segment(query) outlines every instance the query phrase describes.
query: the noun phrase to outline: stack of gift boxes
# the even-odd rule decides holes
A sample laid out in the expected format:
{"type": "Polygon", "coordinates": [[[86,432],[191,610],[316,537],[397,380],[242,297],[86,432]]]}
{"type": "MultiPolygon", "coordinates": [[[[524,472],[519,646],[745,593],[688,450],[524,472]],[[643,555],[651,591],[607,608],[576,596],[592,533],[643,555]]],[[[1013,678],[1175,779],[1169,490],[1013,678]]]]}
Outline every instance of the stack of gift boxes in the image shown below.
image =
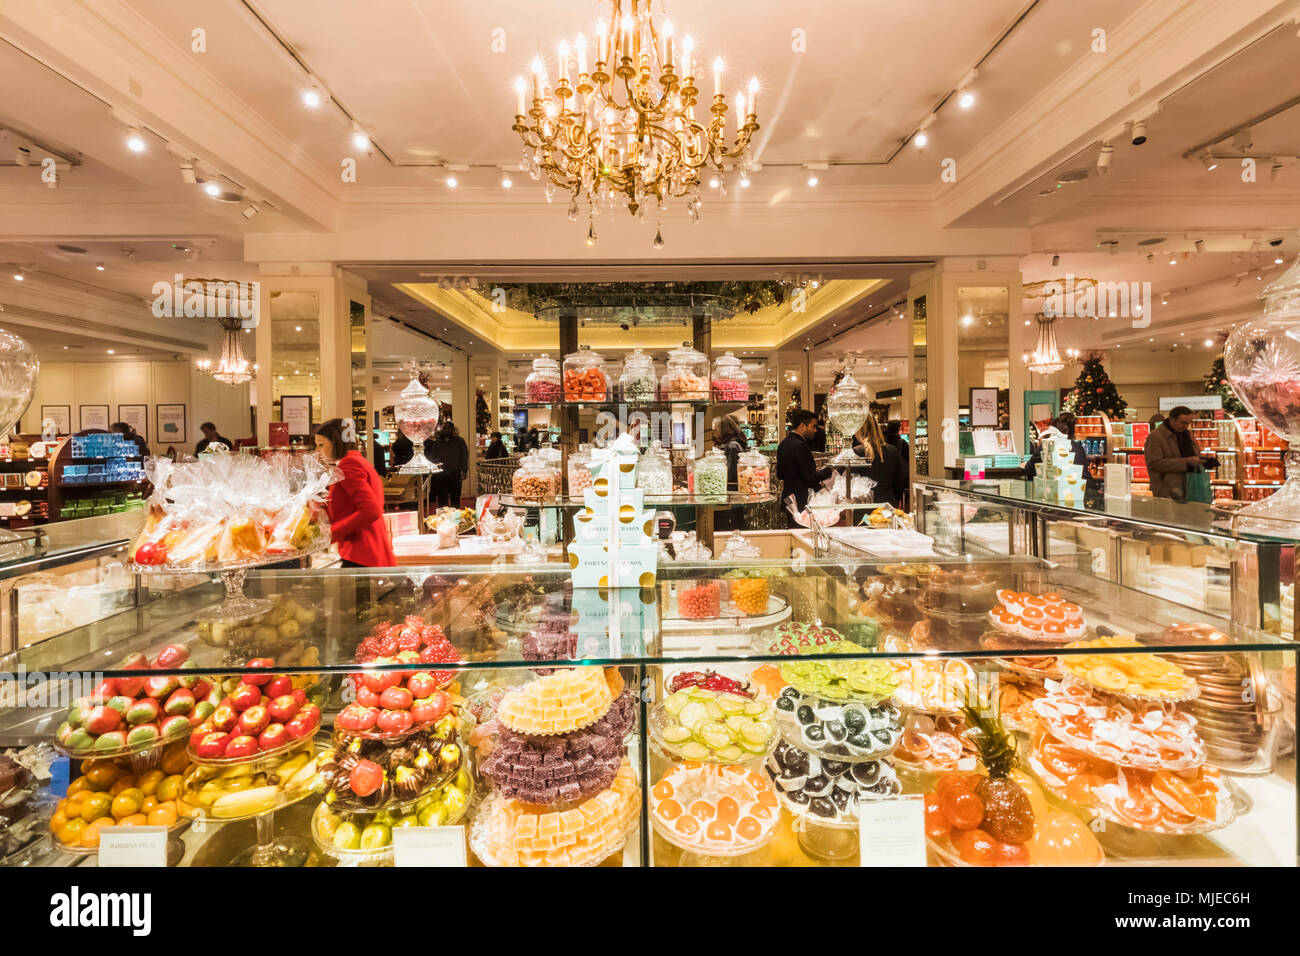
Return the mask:
{"type": "Polygon", "coordinates": [[[574,539],[568,550],[574,588],[652,588],[656,582],[657,551],[653,537],[654,511],[645,507],[643,490],[636,488],[637,451],[629,436],[624,435],[608,447],[595,453],[591,469],[592,485],[584,489],[584,508],[574,516],[574,539]]]}
{"type": "Polygon", "coordinates": [[[1047,436],[1042,443],[1042,467],[1038,469],[1034,481],[1035,492],[1043,498],[1065,502],[1082,501],[1085,485],[1083,466],[1074,462],[1074,454],[1070,440],[1063,437],[1047,436]]]}

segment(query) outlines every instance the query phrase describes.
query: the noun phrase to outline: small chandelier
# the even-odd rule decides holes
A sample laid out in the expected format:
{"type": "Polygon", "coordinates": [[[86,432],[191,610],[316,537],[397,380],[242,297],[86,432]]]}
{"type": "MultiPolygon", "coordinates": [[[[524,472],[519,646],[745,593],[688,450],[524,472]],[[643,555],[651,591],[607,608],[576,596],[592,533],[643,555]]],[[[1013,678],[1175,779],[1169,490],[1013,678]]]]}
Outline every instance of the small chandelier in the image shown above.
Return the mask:
{"type": "Polygon", "coordinates": [[[243,354],[239,336],[241,328],[241,318],[237,317],[223,317],[218,319],[224,331],[223,341],[220,359],[215,366],[209,358],[196,361],[198,370],[225,384],[236,385],[249,382],[258,368],[256,364],[249,363],[243,354]]]}
{"type": "MultiPolygon", "coordinates": [[[[1064,368],[1065,364],[1058,348],[1054,327],[1055,316],[1046,316],[1040,312],[1035,316],[1039,325],[1037,343],[1033,352],[1024,354],[1023,359],[1029,372],[1040,374],[1052,374],[1064,368]]],[[[1072,360],[1078,356],[1077,350],[1069,349],[1065,355],[1072,360]]]]}
{"type": "Polygon", "coordinates": [[[734,96],[734,117],[729,124],[721,57],[712,63],[714,92],[710,107],[699,106],[693,39],[687,33],[677,48],[670,21],[656,26],[648,0],[609,0],[610,19],[596,22],[594,69],[588,72],[589,41],[580,33],[573,48],[564,40],[558,46],[554,83],[541,56],[533,59],[530,107],[523,77],[516,78],[516,113],[513,127],[524,143],[522,167],[533,179],[547,178],[546,194],[549,202],[556,187],[571,193],[569,219],[577,221],[580,200],[589,204],[588,246],[596,244],[595,217],[602,207],[612,211],[617,203],[643,219],[648,201],[656,203],[657,229],[653,246],[662,249],[661,215],[669,198],[684,198],[692,221],[699,221],[701,169],[707,165],[716,170],[721,194],[726,195],[724,161],[739,167],[743,186],[753,166],[749,151],[750,138],[757,129],[757,77],[734,96]]]}

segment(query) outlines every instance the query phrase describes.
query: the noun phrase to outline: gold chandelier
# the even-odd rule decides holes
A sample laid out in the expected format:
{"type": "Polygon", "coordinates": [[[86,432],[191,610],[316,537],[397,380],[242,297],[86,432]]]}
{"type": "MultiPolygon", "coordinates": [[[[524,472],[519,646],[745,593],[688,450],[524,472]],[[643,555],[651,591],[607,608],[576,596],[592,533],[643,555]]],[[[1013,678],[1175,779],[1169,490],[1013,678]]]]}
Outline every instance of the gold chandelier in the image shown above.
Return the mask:
{"type": "MultiPolygon", "coordinates": [[[[1058,348],[1054,327],[1055,316],[1047,316],[1040,312],[1036,316],[1038,324],[1038,336],[1035,350],[1022,356],[1028,371],[1039,374],[1051,374],[1065,368],[1065,363],[1058,348]]],[[[1065,355],[1072,361],[1079,353],[1074,349],[1068,349],[1065,355]]]]}
{"type": "Polygon", "coordinates": [[[603,207],[611,212],[618,203],[644,220],[648,202],[655,201],[657,226],[653,247],[662,249],[661,216],[669,198],[684,198],[692,221],[699,221],[701,169],[707,165],[715,169],[724,196],[726,164],[738,167],[743,177],[753,168],[748,145],[757,128],[757,78],[734,96],[732,121],[723,91],[723,64],[720,57],[713,61],[713,98],[705,116],[700,102],[692,37],[687,33],[677,49],[670,21],[657,28],[647,0],[610,0],[610,19],[596,22],[594,69],[588,72],[589,41],[580,33],[572,49],[566,40],[558,45],[554,83],[541,56],[532,63],[531,107],[526,102],[527,85],[523,77],[516,78],[516,113],[513,127],[524,143],[522,167],[535,180],[546,174],[548,202],[557,188],[570,192],[569,219],[576,222],[581,200],[589,206],[588,246],[596,244],[595,216],[603,207]]]}
{"type": "Polygon", "coordinates": [[[209,358],[196,361],[196,369],[225,384],[235,385],[249,382],[257,369],[256,365],[248,362],[243,353],[239,337],[241,326],[241,319],[237,316],[217,319],[225,330],[220,358],[215,366],[209,358]]]}

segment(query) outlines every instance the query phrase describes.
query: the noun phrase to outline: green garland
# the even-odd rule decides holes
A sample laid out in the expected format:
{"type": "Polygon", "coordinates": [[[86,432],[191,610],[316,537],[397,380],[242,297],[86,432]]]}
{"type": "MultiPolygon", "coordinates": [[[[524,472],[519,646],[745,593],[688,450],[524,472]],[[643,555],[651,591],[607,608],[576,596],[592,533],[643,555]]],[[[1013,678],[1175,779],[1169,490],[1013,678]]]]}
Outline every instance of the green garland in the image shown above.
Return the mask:
{"type": "Polygon", "coordinates": [[[570,283],[506,283],[493,287],[505,290],[507,307],[532,314],[568,306],[593,306],[638,300],[647,308],[666,300],[688,301],[691,296],[706,297],[713,300],[724,300],[732,311],[752,314],[764,308],[781,305],[794,283],[780,280],[697,282],[592,282],[570,283]]]}

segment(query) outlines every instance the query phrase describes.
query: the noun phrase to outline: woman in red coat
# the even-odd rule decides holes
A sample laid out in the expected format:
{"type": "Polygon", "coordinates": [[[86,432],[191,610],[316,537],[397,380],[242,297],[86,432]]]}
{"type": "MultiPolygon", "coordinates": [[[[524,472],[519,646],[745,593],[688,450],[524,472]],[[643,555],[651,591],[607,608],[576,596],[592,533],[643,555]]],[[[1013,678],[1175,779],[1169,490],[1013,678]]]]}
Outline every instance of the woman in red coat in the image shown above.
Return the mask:
{"type": "Polygon", "coordinates": [[[395,567],[396,561],[387,525],[383,520],[383,498],[382,481],[370,462],[356,450],[354,430],[345,441],[344,421],[336,418],[315,427],[314,436],[317,453],[323,461],[336,465],[342,473],[342,478],[331,485],[327,505],[333,541],[337,543],[343,567],[395,567]]]}

